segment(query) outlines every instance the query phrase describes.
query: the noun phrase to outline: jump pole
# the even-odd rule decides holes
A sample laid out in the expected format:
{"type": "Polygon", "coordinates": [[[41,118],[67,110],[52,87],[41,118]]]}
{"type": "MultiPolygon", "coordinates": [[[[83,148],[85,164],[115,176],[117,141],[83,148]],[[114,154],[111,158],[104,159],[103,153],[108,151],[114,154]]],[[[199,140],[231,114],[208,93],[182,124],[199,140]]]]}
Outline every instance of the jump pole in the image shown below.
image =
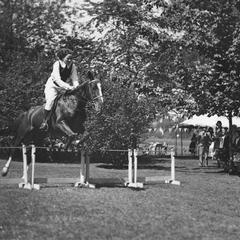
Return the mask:
{"type": "Polygon", "coordinates": [[[169,176],[158,176],[140,177],[139,180],[141,181],[145,184],[163,183],[176,185],[180,185],[180,181],[177,181],[175,178],[175,163],[174,150],[171,150],[171,175],[169,176]]]}
{"type": "Polygon", "coordinates": [[[27,189],[29,190],[31,189],[31,185],[28,181],[28,175],[27,170],[28,172],[27,159],[27,149],[25,145],[22,145],[22,149],[23,161],[23,178],[22,176],[23,182],[21,183],[19,183],[19,188],[27,189]]]}
{"type": "Polygon", "coordinates": [[[113,185],[116,184],[123,184],[127,187],[132,188],[143,188],[143,183],[141,183],[137,182],[137,153],[136,149],[129,149],[128,152],[128,175],[127,179],[123,179],[103,178],[90,178],[90,166],[89,155],[85,151],[81,151],[81,160],[80,177],[79,181],[76,182],[74,186],[77,187],[96,188],[96,185],[99,184],[113,185]]]}
{"type": "Polygon", "coordinates": [[[32,145],[31,153],[32,161],[32,170],[31,174],[32,172],[31,181],[31,189],[39,190],[40,189],[40,185],[38,184],[36,184],[34,183],[35,179],[35,170],[36,154],[36,149],[35,145],[32,145]]]}
{"type": "Polygon", "coordinates": [[[24,144],[22,148],[23,150],[23,183],[19,183],[19,188],[25,188],[23,189],[34,190],[32,189],[38,190],[40,189],[40,185],[38,184],[34,184],[35,166],[35,161],[36,147],[33,145],[31,145],[31,157],[32,163],[31,161],[32,166],[31,173],[31,183],[28,182],[28,177],[27,170],[28,172],[27,159],[27,154],[26,147],[24,144]]]}
{"type": "Polygon", "coordinates": [[[80,176],[79,181],[75,182],[74,186],[77,187],[95,188],[97,187],[93,184],[91,184],[89,183],[90,175],[90,166],[89,155],[85,152],[87,151],[81,151],[81,155],[80,153],[81,159],[80,176]]]}
{"type": "Polygon", "coordinates": [[[31,183],[29,189],[34,189],[38,190],[40,189],[40,185],[38,184],[74,184],[75,187],[80,187],[95,188],[95,185],[89,183],[89,158],[85,151],[81,151],[81,161],[80,174],[79,178],[55,178],[41,177],[35,178],[35,160],[36,148],[33,144],[32,146],[32,150],[31,154],[32,160],[32,172],[31,183]]]}
{"type": "Polygon", "coordinates": [[[27,152],[25,144],[24,146],[23,144],[21,150],[22,148],[23,165],[23,174],[22,178],[1,178],[0,180],[0,184],[5,184],[3,185],[12,184],[17,184],[19,187],[20,188],[30,189],[30,183],[28,182],[27,169],[27,152]]]}
{"type": "Polygon", "coordinates": [[[128,149],[128,182],[125,183],[125,186],[132,188],[139,188],[139,189],[143,188],[143,183],[137,182],[137,150],[135,149],[128,149]]]}
{"type": "Polygon", "coordinates": [[[165,183],[169,183],[175,185],[180,185],[180,181],[177,181],[175,178],[175,161],[174,150],[171,150],[171,178],[169,180],[165,180],[165,183]]]}

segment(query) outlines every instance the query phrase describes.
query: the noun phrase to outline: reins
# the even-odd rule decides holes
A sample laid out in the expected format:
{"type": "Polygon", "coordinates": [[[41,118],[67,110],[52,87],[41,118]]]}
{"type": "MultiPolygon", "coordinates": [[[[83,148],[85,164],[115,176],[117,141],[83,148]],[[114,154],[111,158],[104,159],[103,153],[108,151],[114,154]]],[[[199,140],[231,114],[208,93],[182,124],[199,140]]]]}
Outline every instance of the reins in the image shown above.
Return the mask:
{"type": "MultiPolygon", "coordinates": [[[[82,96],[79,98],[79,101],[86,103],[88,102],[92,102],[96,100],[97,99],[102,98],[102,94],[100,90],[100,95],[90,99],[86,98],[82,96]]],[[[79,91],[77,90],[83,87],[83,86],[87,84],[90,89],[90,86],[92,83],[99,82],[99,80],[93,80],[91,81],[86,81],[80,85],[75,88],[72,92],[73,93],[79,91]]],[[[71,95],[71,92],[70,93],[71,95]]]]}

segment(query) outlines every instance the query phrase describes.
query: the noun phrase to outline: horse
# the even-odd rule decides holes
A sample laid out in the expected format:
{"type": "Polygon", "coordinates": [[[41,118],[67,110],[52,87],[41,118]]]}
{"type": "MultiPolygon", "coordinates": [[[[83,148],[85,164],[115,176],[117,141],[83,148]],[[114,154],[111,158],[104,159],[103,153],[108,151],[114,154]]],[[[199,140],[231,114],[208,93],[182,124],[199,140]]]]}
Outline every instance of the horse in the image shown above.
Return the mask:
{"type": "Polygon", "coordinates": [[[40,130],[40,126],[44,118],[44,105],[33,107],[27,111],[20,114],[15,120],[11,130],[14,136],[12,147],[8,160],[2,170],[2,176],[6,176],[8,172],[16,147],[22,144],[37,144],[43,141],[46,137],[55,138],[63,136],[66,136],[68,140],[65,149],[67,149],[76,135],[84,133],[84,123],[86,120],[86,107],[89,102],[94,102],[95,107],[99,109],[100,105],[103,101],[103,99],[100,80],[92,78],[90,78],[72,90],[68,90],[56,97],[49,122],[49,127],[47,131],[40,130]]]}

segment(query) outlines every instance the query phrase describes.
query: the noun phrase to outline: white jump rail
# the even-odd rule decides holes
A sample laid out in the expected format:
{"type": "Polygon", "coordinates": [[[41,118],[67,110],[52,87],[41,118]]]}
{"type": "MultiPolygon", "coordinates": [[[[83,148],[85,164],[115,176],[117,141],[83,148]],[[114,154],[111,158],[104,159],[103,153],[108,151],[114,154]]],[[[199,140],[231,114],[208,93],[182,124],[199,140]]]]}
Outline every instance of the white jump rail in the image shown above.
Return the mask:
{"type": "MultiPolygon", "coordinates": [[[[18,184],[19,188],[28,189],[34,189],[39,190],[40,188],[40,186],[36,184],[32,183],[34,182],[30,183],[28,180],[28,175],[27,156],[27,148],[30,148],[23,145],[22,144],[21,150],[22,148],[23,167],[23,174],[22,178],[1,178],[0,180],[0,184],[6,184],[4,185],[11,184],[18,184]]],[[[35,164],[35,155],[36,149],[34,146],[30,146],[31,150],[31,158],[34,159],[33,161],[32,172],[32,177],[34,176],[35,164]]],[[[6,147],[10,149],[13,147],[6,147]]],[[[18,148],[20,147],[15,147],[18,148]]]]}
{"type": "Polygon", "coordinates": [[[130,188],[143,188],[143,183],[137,182],[137,151],[129,149],[128,152],[128,178],[90,178],[90,166],[89,155],[85,151],[81,151],[81,161],[80,174],[79,178],[56,178],[46,177],[35,178],[35,170],[36,148],[33,144],[31,147],[31,158],[32,162],[31,173],[31,183],[28,182],[27,167],[26,148],[27,147],[23,146],[23,182],[20,182],[19,185],[20,188],[28,189],[32,189],[39,190],[41,185],[40,184],[48,183],[51,184],[72,184],[76,187],[96,188],[96,185],[124,185],[130,188]]]}
{"type": "Polygon", "coordinates": [[[90,168],[89,155],[84,151],[81,152],[81,162],[80,177],[80,181],[76,182],[75,185],[77,187],[84,187],[95,188],[97,183],[98,184],[103,184],[107,185],[112,184],[123,184],[123,182],[126,187],[133,188],[143,188],[143,183],[137,182],[137,154],[136,150],[133,150],[129,149],[128,152],[128,177],[123,179],[124,178],[90,178],[90,168]],[[133,168],[134,165],[134,170],[133,168]]]}
{"type": "Polygon", "coordinates": [[[28,177],[27,154],[27,148],[24,144],[22,147],[23,159],[23,178],[16,178],[12,179],[10,178],[4,179],[0,179],[0,184],[18,184],[19,188],[40,190],[40,184],[74,184],[75,187],[81,187],[94,188],[98,185],[123,185],[130,188],[137,188],[142,189],[144,184],[153,183],[163,182],[169,184],[180,185],[180,181],[175,180],[175,158],[173,149],[171,152],[171,176],[162,176],[140,177],[137,176],[137,167],[138,163],[137,158],[138,158],[136,149],[128,149],[128,176],[125,178],[90,178],[90,170],[89,155],[85,151],[81,151],[81,159],[80,176],[75,178],[57,178],[45,177],[35,178],[35,170],[36,148],[34,145],[31,145],[31,158],[32,162],[31,173],[31,182],[28,181],[28,177]]]}

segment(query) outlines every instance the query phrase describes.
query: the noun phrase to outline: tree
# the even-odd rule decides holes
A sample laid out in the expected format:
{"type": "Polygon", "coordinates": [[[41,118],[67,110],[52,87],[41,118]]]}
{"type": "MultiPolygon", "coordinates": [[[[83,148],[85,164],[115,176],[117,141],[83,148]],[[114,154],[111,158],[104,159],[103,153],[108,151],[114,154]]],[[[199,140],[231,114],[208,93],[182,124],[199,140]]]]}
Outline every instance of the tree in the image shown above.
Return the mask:
{"type": "Polygon", "coordinates": [[[88,114],[89,118],[86,124],[86,132],[87,132],[84,145],[92,152],[109,149],[128,149],[130,145],[129,136],[130,138],[131,128],[138,137],[149,128],[149,125],[155,117],[156,109],[157,106],[151,98],[137,95],[134,88],[127,87],[124,83],[124,79],[119,78],[116,82],[106,81],[103,86],[104,92],[104,102],[100,112],[96,112],[94,108],[88,108],[88,114]]]}
{"type": "MultiPolygon", "coordinates": [[[[186,73],[189,79],[183,78],[181,79],[189,82],[186,86],[186,90],[191,96],[197,104],[194,112],[201,113],[208,113],[228,116],[230,121],[230,132],[231,130],[231,117],[239,114],[240,96],[239,65],[240,61],[239,48],[240,41],[239,34],[240,21],[239,14],[239,0],[225,1],[218,1],[212,0],[207,2],[200,0],[194,1],[183,0],[179,1],[171,1],[172,4],[166,7],[162,17],[169,20],[166,24],[172,29],[183,32],[183,36],[181,39],[182,45],[182,49],[177,56],[182,63],[174,75],[178,77],[180,72],[186,73]],[[196,53],[195,57],[190,63],[183,58],[190,51],[196,53]]],[[[181,84],[181,87],[185,86],[181,84]]]]}
{"type": "MultiPolygon", "coordinates": [[[[93,8],[88,7],[89,14],[93,16],[91,24],[101,32],[104,31],[102,45],[105,50],[104,55],[105,65],[112,70],[109,72],[110,76],[128,76],[127,80],[129,84],[133,84],[138,88],[139,92],[146,94],[154,94],[160,89],[165,89],[163,94],[171,92],[171,88],[175,88],[175,83],[169,77],[177,46],[172,35],[168,33],[158,21],[158,17],[154,15],[154,13],[144,1],[138,1],[134,0],[128,1],[123,0],[119,1],[112,0],[110,1],[103,1],[99,3],[94,3],[91,1],[87,1],[93,8]]],[[[157,9],[155,13],[160,14],[161,9],[157,9]]],[[[157,94],[161,96],[161,91],[157,94]]]]}
{"type": "Polygon", "coordinates": [[[0,101],[1,125],[7,124],[7,122],[12,120],[22,111],[27,109],[32,106],[43,103],[43,91],[44,85],[51,71],[51,67],[54,57],[54,52],[60,44],[60,40],[65,38],[67,32],[64,26],[67,21],[75,10],[66,5],[66,1],[35,1],[21,0],[17,1],[13,0],[1,0],[0,3],[0,57],[0,79],[1,77],[0,85],[1,97],[0,101]]]}
{"type": "Polygon", "coordinates": [[[58,46],[59,41],[67,35],[67,31],[65,25],[66,23],[71,21],[71,18],[77,9],[69,6],[66,0],[56,1],[35,0],[31,1],[27,0],[17,0],[19,1],[11,0],[8,1],[4,0],[0,1],[1,10],[0,39],[2,55],[4,57],[4,53],[8,51],[16,51],[29,50],[37,52],[42,51],[46,52],[51,51],[58,46]]]}

